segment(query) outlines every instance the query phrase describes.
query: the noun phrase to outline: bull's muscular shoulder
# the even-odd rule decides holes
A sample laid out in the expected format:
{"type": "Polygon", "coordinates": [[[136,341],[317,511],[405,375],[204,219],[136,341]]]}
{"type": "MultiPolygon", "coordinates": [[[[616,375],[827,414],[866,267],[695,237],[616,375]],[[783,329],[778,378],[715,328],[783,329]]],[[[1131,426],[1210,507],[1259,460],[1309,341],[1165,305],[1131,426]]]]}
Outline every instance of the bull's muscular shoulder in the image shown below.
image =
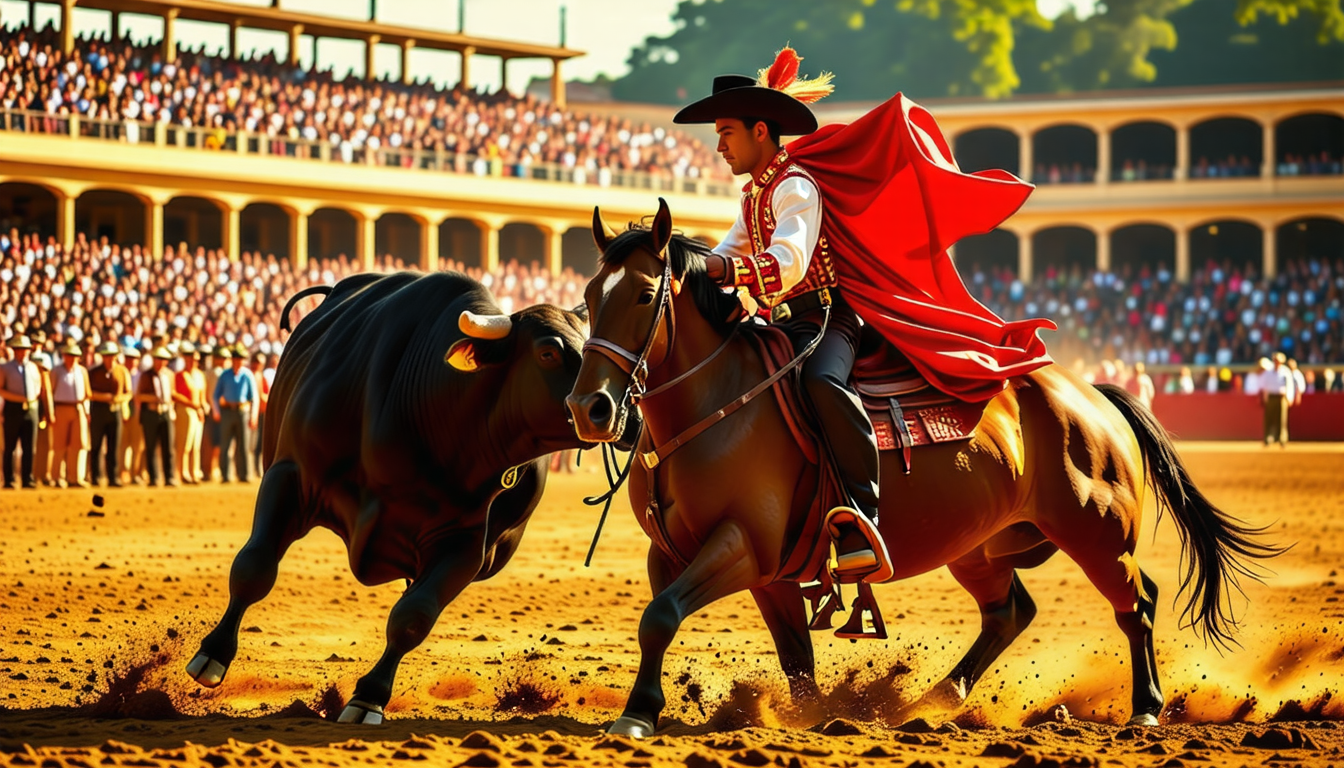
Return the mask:
{"type": "Polygon", "coordinates": [[[318,310],[322,314],[298,328],[284,354],[294,362],[280,369],[276,389],[286,393],[284,425],[279,454],[287,451],[302,464],[327,476],[329,467],[354,463],[366,474],[411,473],[428,452],[428,431],[433,428],[435,399],[452,399],[453,390],[465,387],[464,375],[444,364],[442,355],[462,335],[456,324],[463,309],[485,314],[500,312],[486,290],[477,282],[457,273],[410,274],[401,273],[379,277],[355,276],[339,283],[318,310]]]}

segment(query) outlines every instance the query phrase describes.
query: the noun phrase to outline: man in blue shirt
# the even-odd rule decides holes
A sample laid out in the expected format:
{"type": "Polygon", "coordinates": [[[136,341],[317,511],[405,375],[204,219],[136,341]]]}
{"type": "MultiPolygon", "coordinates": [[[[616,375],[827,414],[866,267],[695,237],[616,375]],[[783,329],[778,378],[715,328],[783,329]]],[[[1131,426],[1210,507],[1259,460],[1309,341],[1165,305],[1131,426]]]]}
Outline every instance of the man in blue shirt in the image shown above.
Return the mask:
{"type": "Polygon", "coordinates": [[[257,400],[257,391],[255,381],[250,372],[245,370],[243,357],[224,347],[231,367],[220,374],[213,393],[213,403],[218,410],[220,427],[220,453],[219,457],[221,482],[230,483],[229,456],[231,450],[239,481],[245,483],[250,482],[248,456],[247,458],[248,435],[253,405],[257,400]]]}

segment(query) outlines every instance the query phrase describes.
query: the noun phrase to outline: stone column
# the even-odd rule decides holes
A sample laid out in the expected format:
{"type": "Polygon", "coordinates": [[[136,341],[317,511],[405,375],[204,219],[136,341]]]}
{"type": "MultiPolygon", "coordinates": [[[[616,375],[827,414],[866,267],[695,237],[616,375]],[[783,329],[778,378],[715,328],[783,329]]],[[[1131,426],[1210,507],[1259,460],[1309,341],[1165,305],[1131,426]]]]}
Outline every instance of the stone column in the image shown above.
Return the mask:
{"type": "Polygon", "coordinates": [[[1018,278],[1024,283],[1030,283],[1033,275],[1033,237],[1031,233],[1019,233],[1018,238],[1019,251],[1018,260],[1018,278]]]}
{"type": "Polygon", "coordinates": [[[1097,165],[1095,182],[1100,185],[1106,185],[1110,183],[1112,161],[1111,156],[1111,136],[1108,130],[1104,129],[1097,134],[1097,165]]]}
{"type": "Polygon", "coordinates": [[[1029,131],[1019,136],[1019,172],[1017,175],[1022,179],[1030,182],[1033,181],[1033,167],[1034,163],[1033,152],[1033,138],[1031,132],[1029,131]]]}
{"type": "Polygon", "coordinates": [[[114,42],[121,39],[120,12],[118,11],[112,11],[110,14],[110,30],[112,39],[114,42]]]}
{"type": "Polygon", "coordinates": [[[1181,283],[1188,282],[1190,277],[1190,231],[1184,227],[1176,227],[1176,236],[1175,240],[1176,250],[1175,256],[1176,260],[1176,280],[1181,283]]]}
{"type": "Polygon", "coordinates": [[[164,203],[158,199],[150,199],[145,202],[145,245],[153,260],[157,261],[162,259],[164,246],[163,235],[164,203]]]}
{"type": "Polygon", "coordinates": [[[553,71],[551,81],[551,99],[554,106],[559,109],[564,109],[566,106],[566,87],[562,75],[562,60],[558,58],[552,59],[553,67],[553,71]]]}
{"type": "Polygon", "coordinates": [[[542,229],[545,246],[545,262],[548,270],[552,276],[559,276],[563,269],[563,238],[565,230],[562,225],[551,225],[542,229]]]}
{"type": "Polygon", "coordinates": [[[76,238],[75,225],[75,212],[77,196],[63,191],[56,191],[57,203],[57,233],[58,239],[67,251],[73,247],[76,238]]]}
{"type": "Polygon", "coordinates": [[[295,208],[291,214],[291,224],[289,228],[289,250],[291,263],[296,271],[306,270],[308,263],[308,243],[309,237],[308,220],[313,210],[304,208],[295,208]]]}
{"type": "Polygon", "coordinates": [[[1096,269],[1102,272],[1111,272],[1111,251],[1110,232],[1103,231],[1097,233],[1096,240],[1096,269]]]}
{"type": "Polygon", "coordinates": [[[497,269],[500,261],[499,244],[499,235],[501,227],[493,222],[476,221],[476,223],[481,232],[481,246],[480,263],[482,270],[491,271],[497,269]]]}
{"type": "Polygon", "coordinates": [[[376,47],[381,40],[381,36],[375,34],[368,37],[366,41],[365,62],[365,78],[372,80],[375,76],[375,51],[376,47]]]}
{"type": "Polygon", "coordinates": [[[420,244],[421,248],[420,259],[420,266],[426,273],[437,272],[439,268],[439,223],[437,217],[425,217],[421,222],[421,229],[420,244]]]}
{"type": "Polygon", "coordinates": [[[403,84],[410,84],[412,80],[410,73],[410,53],[417,43],[414,39],[408,39],[401,45],[400,68],[400,76],[403,84]]]}
{"type": "Polygon", "coordinates": [[[501,92],[508,92],[508,68],[509,58],[501,55],[500,60],[500,69],[501,83],[500,88],[501,92]]]}
{"type": "Polygon", "coordinates": [[[300,56],[299,49],[300,39],[304,29],[304,25],[300,24],[294,24],[289,31],[289,42],[288,61],[291,66],[297,66],[300,62],[300,56]]]}
{"type": "Polygon", "coordinates": [[[1262,274],[1267,278],[1273,278],[1277,273],[1276,230],[1272,223],[1261,222],[1262,234],[1262,274]]]}
{"type": "Polygon", "coordinates": [[[223,247],[230,261],[237,261],[240,257],[240,225],[241,209],[234,204],[226,203],[222,211],[224,220],[222,230],[223,238],[223,247]]]}
{"type": "Polygon", "coordinates": [[[463,90],[470,90],[472,86],[470,74],[471,70],[471,59],[475,52],[474,46],[465,46],[461,52],[461,69],[459,85],[463,90]]]}
{"type": "Polygon", "coordinates": [[[1173,179],[1178,180],[1185,180],[1190,178],[1191,163],[1190,158],[1189,125],[1180,125],[1176,131],[1176,166],[1173,172],[1173,179]]]}
{"type": "Polygon", "coordinates": [[[366,211],[357,214],[357,231],[356,254],[365,271],[372,270],[376,259],[376,226],[377,214],[366,211]]]}
{"type": "Polygon", "coordinates": [[[1261,123],[1262,135],[1262,162],[1260,174],[1262,178],[1269,179],[1274,176],[1276,167],[1275,158],[1276,145],[1275,140],[1275,129],[1272,123],[1267,124],[1261,123]]]}
{"type": "Polygon", "coordinates": [[[163,19],[162,56],[166,62],[176,61],[176,49],[174,28],[176,19],[179,13],[178,8],[170,8],[165,11],[163,19]]]}
{"type": "Polygon", "coordinates": [[[242,19],[233,19],[229,25],[229,58],[236,59],[238,55],[238,32],[242,25],[242,19]]]}
{"type": "Polygon", "coordinates": [[[74,45],[74,39],[73,10],[75,6],[74,0],[62,0],[61,7],[61,29],[62,49],[67,56],[73,51],[74,45]]]}

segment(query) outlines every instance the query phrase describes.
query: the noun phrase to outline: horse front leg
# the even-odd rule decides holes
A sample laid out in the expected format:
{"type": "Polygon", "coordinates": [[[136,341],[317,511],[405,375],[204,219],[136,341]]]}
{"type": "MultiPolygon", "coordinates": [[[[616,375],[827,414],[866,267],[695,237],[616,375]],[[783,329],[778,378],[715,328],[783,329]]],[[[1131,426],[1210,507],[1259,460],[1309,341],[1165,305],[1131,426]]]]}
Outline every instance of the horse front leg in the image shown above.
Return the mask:
{"type": "Polygon", "coordinates": [[[643,613],[639,631],[641,661],[638,673],[624,712],[608,729],[609,733],[641,738],[655,733],[658,718],[665,705],[661,679],[665,654],[685,618],[721,598],[752,587],[762,581],[762,576],[745,532],[734,520],[726,520],[715,528],[692,561],[678,577],[654,597],[643,613]]]}
{"type": "Polygon", "coordinates": [[[815,658],[809,630],[802,588],[795,582],[775,582],[751,591],[775,644],[778,657],[794,700],[815,701],[821,697],[815,678],[815,658]]]}

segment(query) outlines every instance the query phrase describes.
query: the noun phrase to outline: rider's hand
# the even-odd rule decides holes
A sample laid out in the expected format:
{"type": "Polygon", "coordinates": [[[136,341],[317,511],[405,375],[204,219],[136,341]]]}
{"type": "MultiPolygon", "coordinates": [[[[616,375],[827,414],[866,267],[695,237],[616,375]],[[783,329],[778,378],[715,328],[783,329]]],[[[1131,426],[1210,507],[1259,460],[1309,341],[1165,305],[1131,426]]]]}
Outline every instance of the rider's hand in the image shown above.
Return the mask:
{"type": "Polygon", "coordinates": [[[716,282],[720,284],[725,284],[728,272],[728,267],[727,260],[722,256],[717,254],[713,254],[706,258],[706,270],[709,277],[716,282]]]}

